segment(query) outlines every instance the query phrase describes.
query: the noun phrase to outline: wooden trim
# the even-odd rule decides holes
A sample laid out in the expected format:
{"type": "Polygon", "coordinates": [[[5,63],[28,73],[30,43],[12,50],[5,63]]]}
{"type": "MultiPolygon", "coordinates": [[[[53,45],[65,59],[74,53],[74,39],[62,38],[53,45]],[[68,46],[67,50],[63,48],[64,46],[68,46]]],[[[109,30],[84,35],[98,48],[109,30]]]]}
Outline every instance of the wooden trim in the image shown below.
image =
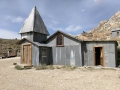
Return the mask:
{"type": "Polygon", "coordinates": [[[24,51],[24,45],[22,45],[22,62],[21,62],[23,65],[24,57],[24,53],[23,55],[24,51]]]}
{"type": "Polygon", "coordinates": [[[104,46],[94,46],[93,49],[94,61],[94,66],[96,66],[96,61],[95,52],[95,48],[98,48],[96,47],[101,48],[102,48],[102,52],[101,50],[103,56],[102,57],[103,62],[102,60],[103,65],[101,66],[104,66],[104,46]]]}
{"type": "Polygon", "coordinates": [[[30,63],[32,66],[32,43],[30,46],[31,50],[31,54],[30,52],[31,58],[31,63],[30,63]]]}
{"type": "Polygon", "coordinates": [[[105,62],[104,59],[104,47],[102,47],[102,51],[103,57],[103,67],[105,62]]]}
{"type": "Polygon", "coordinates": [[[59,47],[63,47],[64,45],[64,35],[62,34],[57,34],[56,39],[56,46],[59,47]],[[57,39],[58,35],[62,35],[62,45],[57,45],[57,39]]]}
{"type": "Polygon", "coordinates": [[[93,47],[93,51],[94,59],[94,66],[96,66],[95,54],[95,47],[93,47]]]}

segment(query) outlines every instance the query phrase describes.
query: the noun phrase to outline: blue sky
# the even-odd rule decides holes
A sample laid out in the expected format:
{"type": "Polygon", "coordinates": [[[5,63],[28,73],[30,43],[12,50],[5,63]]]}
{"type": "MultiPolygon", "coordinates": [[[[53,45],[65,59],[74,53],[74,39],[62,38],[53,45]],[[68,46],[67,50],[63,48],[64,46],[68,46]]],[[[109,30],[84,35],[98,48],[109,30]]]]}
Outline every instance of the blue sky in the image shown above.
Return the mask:
{"type": "Polygon", "coordinates": [[[18,38],[20,39],[20,35],[18,33],[20,30],[24,22],[24,21],[28,16],[34,6],[36,6],[50,34],[51,35],[57,31],[58,30],[60,30],[66,33],[74,35],[80,34],[83,31],[87,31],[91,30],[98,25],[100,21],[105,20],[110,20],[108,19],[116,13],[116,12],[120,11],[120,0],[0,0],[0,38],[7,38],[11,39],[18,38]]]}

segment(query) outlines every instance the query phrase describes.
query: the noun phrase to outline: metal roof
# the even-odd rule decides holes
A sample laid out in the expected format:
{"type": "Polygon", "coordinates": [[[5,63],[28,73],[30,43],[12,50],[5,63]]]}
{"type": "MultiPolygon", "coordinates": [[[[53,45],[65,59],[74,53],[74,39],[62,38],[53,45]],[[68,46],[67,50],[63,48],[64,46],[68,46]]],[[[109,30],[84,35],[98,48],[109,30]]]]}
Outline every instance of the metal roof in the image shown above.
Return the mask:
{"type": "Polygon", "coordinates": [[[112,30],[112,32],[116,31],[120,31],[120,28],[116,28],[112,30]]]}
{"type": "Polygon", "coordinates": [[[50,45],[42,43],[32,41],[28,39],[24,38],[22,39],[18,42],[17,43],[17,44],[21,44],[24,40],[26,40],[31,43],[37,46],[40,46],[51,47],[50,45]]]}
{"type": "Polygon", "coordinates": [[[19,33],[33,32],[41,33],[44,34],[49,35],[49,33],[40,15],[38,11],[37,10],[36,5],[32,10],[28,17],[25,21],[22,28],[21,29],[19,33]]]}
{"type": "Polygon", "coordinates": [[[45,42],[49,41],[51,38],[55,36],[59,33],[60,33],[66,36],[78,41],[83,41],[83,40],[76,38],[73,36],[65,33],[59,30],[57,31],[46,40],[45,42]]]}
{"type": "Polygon", "coordinates": [[[115,40],[82,40],[74,37],[59,30],[56,32],[48,38],[45,42],[49,41],[51,38],[55,36],[59,33],[60,33],[75,40],[82,42],[116,42],[117,44],[117,41],[115,40]]]}

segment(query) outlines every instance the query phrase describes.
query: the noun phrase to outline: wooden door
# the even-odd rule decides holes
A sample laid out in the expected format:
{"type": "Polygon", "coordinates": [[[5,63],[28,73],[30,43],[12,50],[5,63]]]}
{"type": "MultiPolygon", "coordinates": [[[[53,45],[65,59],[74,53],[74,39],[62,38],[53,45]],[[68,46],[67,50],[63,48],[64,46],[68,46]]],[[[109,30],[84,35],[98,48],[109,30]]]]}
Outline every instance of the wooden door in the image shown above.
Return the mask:
{"type": "Polygon", "coordinates": [[[27,64],[31,65],[32,63],[32,51],[31,44],[27,44],[29,45],[23,45],[23,57],[22,64],[27,64]]]}

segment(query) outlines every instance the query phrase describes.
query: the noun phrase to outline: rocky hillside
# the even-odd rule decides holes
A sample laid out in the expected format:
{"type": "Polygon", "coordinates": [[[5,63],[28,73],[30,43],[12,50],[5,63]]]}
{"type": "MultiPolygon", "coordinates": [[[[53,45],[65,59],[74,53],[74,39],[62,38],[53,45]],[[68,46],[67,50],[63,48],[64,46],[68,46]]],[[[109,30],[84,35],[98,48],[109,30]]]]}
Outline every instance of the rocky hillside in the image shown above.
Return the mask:
{"type": "Polygon", "coordinates": [[[4,39],[0,38],[0,57],[3,53],[7,53],[8,49],[9,51],[12,50],[20,50],[20,46],[17,44],[16,43],[20,40],[16,39],[4,39]]]}
{"type": "Polygon", "coordinates": [[[112,32],[111,31],[116,28],[120,28],[120,11],[119,11],[108,20],[104,20],[99,23],[97,27],[94,28],[88,32],[83,32],[82,34],[75,36],[78,38],[84,40],[113,40],[114,39],[119,41],[120,39],[119,37],[113,38],[112,37],[112,32]]]}

